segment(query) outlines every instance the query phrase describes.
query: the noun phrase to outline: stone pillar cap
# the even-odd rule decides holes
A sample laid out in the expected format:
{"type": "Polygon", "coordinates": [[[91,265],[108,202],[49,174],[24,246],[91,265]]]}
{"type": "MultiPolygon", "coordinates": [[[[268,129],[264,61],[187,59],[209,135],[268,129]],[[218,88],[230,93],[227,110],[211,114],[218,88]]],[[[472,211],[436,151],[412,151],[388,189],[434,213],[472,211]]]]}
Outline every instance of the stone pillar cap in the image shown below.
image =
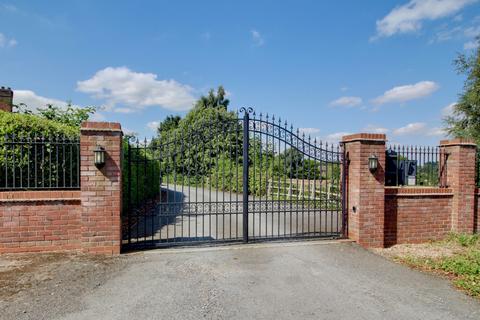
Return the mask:
{"type": "Polygon", "coordinates": [[[122,131],[120,123],[112,122],[98,122],[89,121],[85,122],[82,122],[81,127],[81,131],[116,131],[120,132],[122,131]]]}
{"type": "Polygon", "coordinates": [[[466,146],[477,146],[476,142],[472,139],[464,138],[454,138],[456,139],[446,140],[441,140],[440,142],[440,146],[457,146],[461,145],[466,146]]]}
{"type": "Polygon", "coordinates": [[[358,134],[354,134],[343,136],[342,138],[342,142],[365,141],[375,141],[386,142],[386,136],[385,134],[371,133],[356,133],[358,134]]]}

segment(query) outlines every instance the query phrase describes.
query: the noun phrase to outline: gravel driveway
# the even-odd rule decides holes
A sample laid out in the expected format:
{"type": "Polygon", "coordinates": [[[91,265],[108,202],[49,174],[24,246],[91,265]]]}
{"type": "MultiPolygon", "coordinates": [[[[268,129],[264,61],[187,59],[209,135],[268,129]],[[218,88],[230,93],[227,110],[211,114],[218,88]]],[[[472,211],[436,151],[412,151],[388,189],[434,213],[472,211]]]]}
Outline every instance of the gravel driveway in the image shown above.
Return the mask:
{"type": "MultiPolygon", "coordinates": [[[[69,285],[65,278],[59,289],[50,284],[50,289],[59,298],[53,301],[45,290],[45,296],[35,295],[28,291],[3,305],[0,319],[222,319],[439,319],[480,319],[480,303],[451,287],[445,280],[415,271],[382,258],[351,243],[322,241],[207,248],[158,250],[125,255],[108,269],[102,268],[100,278],[91,275],[101,272],[92,268],[90,275],[81,273],[86,280],[83,289],[76,280],[75,289],[65,290],[69,285]],[[104,274],[109,269],[111,273],[107,278],[104,274]]],[[[72,271],[71,278],[76,279],[77,275],[72,271]]]]}

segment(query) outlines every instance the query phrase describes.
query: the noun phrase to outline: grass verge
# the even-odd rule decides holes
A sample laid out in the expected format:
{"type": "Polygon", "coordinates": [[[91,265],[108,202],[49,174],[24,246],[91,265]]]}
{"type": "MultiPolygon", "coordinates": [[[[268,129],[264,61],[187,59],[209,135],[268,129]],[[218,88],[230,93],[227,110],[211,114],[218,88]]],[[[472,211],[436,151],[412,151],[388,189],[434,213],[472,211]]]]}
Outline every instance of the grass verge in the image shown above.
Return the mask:
{"type": "Polygon", "coordinates": [[[424,271],[433,272],[447,277],[452,281],[454,285],[472,296],[480,298],[480,235],[451,234],[444,241],[431,242],[426,244],[410,245],[399,245],[386,249],[382,249],[381,254],[394,260],[424,271]]]}

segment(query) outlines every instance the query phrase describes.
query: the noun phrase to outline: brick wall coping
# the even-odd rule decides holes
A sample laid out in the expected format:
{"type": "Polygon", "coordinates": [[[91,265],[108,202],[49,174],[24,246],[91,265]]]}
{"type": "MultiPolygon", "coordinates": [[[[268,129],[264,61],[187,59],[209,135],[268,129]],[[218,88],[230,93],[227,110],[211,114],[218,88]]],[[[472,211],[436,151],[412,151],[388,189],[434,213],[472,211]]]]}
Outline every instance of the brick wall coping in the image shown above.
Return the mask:
{"type": "Polygon", "coordinates": [[[453,190],[449,188],[425,187],[385,187],[385,195],[388,196],[453,196],[453,190]]]}
{"type": "Polygon", "coordinates": [[[83,122],[81,125],[81,131],[103,131],[118,132],[122,132],[121,126],[120,123],[110,122],[92,122],[88,121],[90,122],[83,122]]]}
{"type": "Polygon", "coordinates": [[[376,141],[385,142],[386,140],[386,135],[384,134],[370,133],[356,133],[358,134],[347,135],[342,137],[342,142],[364,141],[376,141]]]}
{"type": "Polygon", "coordinates": [[[447,140],[441,140],[440,142],[440,146],[455,146],[459,145],[470,146],[477,146],[474,140],[470,139],[458,138],[457,139],[447,140]]]}
{"type": "Polygon", "coordinates": [[[81,201],[81,191],[77,190],[71,190],[67,191],[63,190],[48,190],[46,191],[4,191],[0,192],[0,203],[5,202],[24,202],[47,201],[81,201]]]}

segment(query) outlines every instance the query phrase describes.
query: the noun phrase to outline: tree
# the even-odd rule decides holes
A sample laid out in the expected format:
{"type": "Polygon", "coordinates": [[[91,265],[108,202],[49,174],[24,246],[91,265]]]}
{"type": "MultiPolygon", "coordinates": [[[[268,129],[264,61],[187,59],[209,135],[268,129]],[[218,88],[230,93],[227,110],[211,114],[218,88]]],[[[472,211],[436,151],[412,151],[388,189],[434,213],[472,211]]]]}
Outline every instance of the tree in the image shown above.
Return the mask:
{"type": "MultiPolygon", "coordinates": [[[[446,129],[449,135],[462,138],[473,138],[478,143],[480,143],[480,47],[479,45],[474,53],[469,56],[462,54],[458,55],[454,62],[456,67],[457,73],[466,75],[463,91],[459,96],[458,102],[455,104],[452,115],[448,116],[444,119],[446,125],[446,129]]],[[[480,36],[475,40],[480,44],[480,36]]]]}
{"type": "MultiPolygon", "coordinates": [[[[37,113],[35,115],[45,119],[50,120],[67,125],[74,127],[79,127],[82,122],[86,121],[91,117],[89,116],[96,112],[96,108],[92,106],[88,107],[74,107],[69,101],[66,107],[62,108],[55,106],[51,104],[47,104],[44,108],[39,108],[37,113]]],[[[18,105],[14,106],[18,113],[29,114],[34,114],[28,107],[26,104],[21,103],[18,105]]]]}
{"type": "Polygon", "coordinates": [[[216,95],[213,89],[210,90],[207,96],[202,96],[196,103],[195,107],[206,108],[222,108],[226,111],[230,102],[228,99],[225,99],[226,95],[226,91],[224,90],[223,86],[219,86],[216,95]]]}
{"type": "Polygon", "coordinates": [[[168,116],[159,126],[159,136],[152,140],[151,145],[156,147],[163,156],[163,170],[171,173],[175,172],[183,175],[198,176],[204,176],[210,173],[211,168],[216,165],[220,156],[225,155],[225,161],[239,161],[242,154],[241,149],[242,144],[241,137],[241,127],[235,113],[228,111],[229,100],[225,98],[226,92],[221,85],[216,91],[210,90],[208,95],[200,97],[193,109],[188,112],[184,118],[176,116],[168,116]]]}
{"type": "Polygon", "coordinates": [[[158,133],[161,135],[177,128],[181,118],[180,116],[176,116],[170,115],[166,117],[166,119],[161,122],[158,127],[158,133]]]}

